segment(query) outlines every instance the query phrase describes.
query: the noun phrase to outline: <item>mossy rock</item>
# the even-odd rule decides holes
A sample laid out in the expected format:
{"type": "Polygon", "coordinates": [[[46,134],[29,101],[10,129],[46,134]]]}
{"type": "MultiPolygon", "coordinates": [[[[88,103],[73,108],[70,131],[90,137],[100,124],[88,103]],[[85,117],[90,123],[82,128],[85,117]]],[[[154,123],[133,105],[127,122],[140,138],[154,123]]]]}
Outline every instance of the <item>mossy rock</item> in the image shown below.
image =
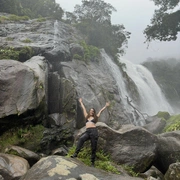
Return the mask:
{"type": "Polygon", "coordinates": [[[167,112],[165,112],[159,111],[157,115],[157,117],[162,118],[166,120],[168,120],[170,118],[170,114],[167,112]]]}

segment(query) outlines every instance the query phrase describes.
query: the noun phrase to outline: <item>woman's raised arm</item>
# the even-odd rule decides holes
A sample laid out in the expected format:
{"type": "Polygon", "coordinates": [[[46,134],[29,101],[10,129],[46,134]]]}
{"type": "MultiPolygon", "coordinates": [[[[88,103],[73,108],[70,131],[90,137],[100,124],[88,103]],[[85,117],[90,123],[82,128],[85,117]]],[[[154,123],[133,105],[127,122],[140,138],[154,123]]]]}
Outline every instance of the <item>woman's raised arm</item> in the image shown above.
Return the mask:
{"type": "Polygon", "coordinates": [[[104,109],[110,105],[110,103],[108,102],[106,102],[105,106],[98,112],[97,117],[99,118],[102,112],[102,111],[106,110],[104,109]]]}
{"type": "Polygon", "coordinates": [[[81,106],[83,110],[84,117],[87,117],[88,114],[84,105],[82,101],[82,98],[79,98],[79,101],[81,106]]]}

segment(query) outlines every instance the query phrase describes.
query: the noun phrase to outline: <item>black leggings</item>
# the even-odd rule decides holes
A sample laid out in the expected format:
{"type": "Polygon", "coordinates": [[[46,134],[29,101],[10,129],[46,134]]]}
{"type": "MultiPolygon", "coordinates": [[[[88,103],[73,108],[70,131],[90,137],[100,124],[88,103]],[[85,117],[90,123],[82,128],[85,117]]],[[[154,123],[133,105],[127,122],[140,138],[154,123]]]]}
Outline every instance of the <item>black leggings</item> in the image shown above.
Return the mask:
{"type": "Polygon", "coordinates": [[[96,128],[87,128],[85,132],[86,133],[83,133],[79,139],[76,149],[75,153],[78,154],[82,147],[85,141],[90,140],[91,142],[91,148],[92,152],[91,157],[91,162],[94,163],[96,155],[97,144],[98,138],[98,132],[96,128]]]}

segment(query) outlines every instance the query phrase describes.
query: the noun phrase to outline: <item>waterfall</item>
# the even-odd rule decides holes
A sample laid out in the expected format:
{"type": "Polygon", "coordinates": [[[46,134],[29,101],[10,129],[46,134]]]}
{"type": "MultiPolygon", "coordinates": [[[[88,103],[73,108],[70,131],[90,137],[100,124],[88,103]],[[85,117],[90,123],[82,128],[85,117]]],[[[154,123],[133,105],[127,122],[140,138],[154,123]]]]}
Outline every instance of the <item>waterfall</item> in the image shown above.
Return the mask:
{"type": "MultiPolygon", "coordinates": [[[[160,88],[154,79],[150,71],[143,66],[134,64],[127,60],[121,58],[120,62],[126,64],[126,66],[125,70],[129,77],[133,80],[137,87],[140,97],[140,104],[136,104],[136,102],[133,102],[133,98],[132,103],[140,112],[145,113],[149,115],[154,115],[158,113],[158,111],[168,111],[169,113],[173,113],[173,111],[166,99],[160,88]]],[[[107,64],[111,73],[117,84],[118,89],[120,93],[120,97],[124,105],[128,112],[132,112],[132,107],[128,106],[126,97],[127,95],[130,99],[132,97],[129,95],[124,82],[125,80],[123,77],[119,68],[104,51],[101,51],[102,56],[107,64]]],[[[133,117],[137,115],[135,114],[131,114],[133,115],[133,117]]],[[[144,124],[142,121],[141,125],[144,124]]]]}
{"type": "Polygon", "coordinates": [[[58,22],[57,19],[54,23],[54,36],[53,41],[54,47],[55,49],[57,45],[58,35],[59,32],[58,27],[58,22]]]}
{"type": "Polygon", "coordinates": [[[166,99],[160,88],[154,79],[151,73],[148,69],[141,65],[136,65],[127,60],[121,58],[121,62],[126,64],[126,71],[129,77],[133,80],[136,85],[140,95],[141,100],[141,104],[139,105],[142,112],[145,112],[150,115],[154,115],[157,114],[158,111],[168,111],[169,113],[173,113],[173,111],[170,105],[166,99]]]}
{"type": "Polygon", "coordinates": [[[127,90],[125,85],[123,77],[120,70],[119,69],[119,68],[111,59],[106,53],[103,49],[101,52],[102,56],[106,62],[111,73],[116,82],[119,92],[119,94],[122,96],[120,97],[124,105],[128,104],[127,103],[126,98],[126,96],[128,96],[127,90]]]}

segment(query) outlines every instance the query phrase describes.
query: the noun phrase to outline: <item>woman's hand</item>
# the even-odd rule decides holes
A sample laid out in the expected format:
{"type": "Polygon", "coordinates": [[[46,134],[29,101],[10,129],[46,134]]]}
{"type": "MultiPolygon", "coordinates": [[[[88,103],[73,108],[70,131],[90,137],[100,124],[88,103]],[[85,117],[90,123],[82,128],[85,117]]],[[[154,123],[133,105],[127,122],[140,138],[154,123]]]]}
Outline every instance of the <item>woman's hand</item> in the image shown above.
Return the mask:
{"type": "Polygon", "coordinates": [[[79,102],[82,103],[82,98],[79,98],[79,102]]]}
{"type": "Polygon", "coordinates": [[[106,102],[105,108],[106,107],[110,106],[110,102],[106,102]]]}

